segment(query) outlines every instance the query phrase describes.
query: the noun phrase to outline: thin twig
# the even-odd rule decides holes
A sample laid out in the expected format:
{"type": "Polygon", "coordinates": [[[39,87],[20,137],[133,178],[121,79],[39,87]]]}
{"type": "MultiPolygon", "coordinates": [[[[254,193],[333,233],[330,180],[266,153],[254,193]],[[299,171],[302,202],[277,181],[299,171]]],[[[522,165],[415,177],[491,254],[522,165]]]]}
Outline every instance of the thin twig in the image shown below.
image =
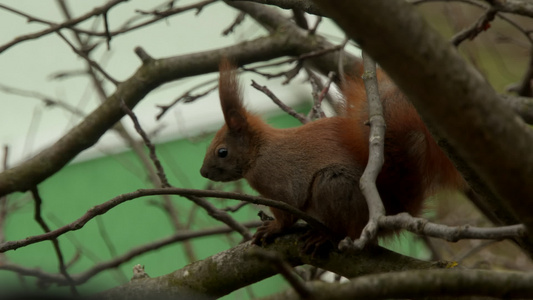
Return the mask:
{"type": "MultiPolygon", "coordinates": [[[[69,20],[60,24],[55,24],[44,30],[30,34],[16,37],[14,40],[0,47],[0,53],[17,44],[21,42],[33,39],[36,39],[48,34],[55,32],[57,32],[61,29],[66,28],[72,28],[76,25],[88,19],[106,12],[115,6],[128,0],[112,0],[101,6],[93,8],[90,12],[82,15],[77,18],[69,20]]],[[[5,9],[4,5],[1,7],[5,9]]],[[[37,17],[33,19],[38,20],[37,17]]]]}
{"type": "Polygon", "coordinates": [[[498,242],[497,240],[490,240],[488,241],[484,241],[482,242],[478,245],[474,247],[464,249],[464,251],[463,252],[456,255],[454,261],[456,261],[459,263],[463,262],[465,259],[486,248],[498,242]]]}
{"type": "Polygon", "coordinates": [[[297,119],[303,124],[304,124],[310,121],[304,116],[285,104],[273,93],[266,86],[262,86],[258,84],[253,80],[251,86],[262,92],[266,95],[277,105],[284,111],[286,112],[297,119]]]}
{"type": "Polygon", "coordinates": [[[0,91],[11,94],[25,97],[34,98],[38,99],[43,102],[45,106],[50,107],[56,106],[60,107],[73,114],[80,117],[85,117],[86,115],[84,112],[66,102],[59,100],[53,98],[39,92],[31,91],[24,90],[0,84],[0,91]]]}
{"type": "MultiPolygon", "coordinates": [[[[66,235],[65,238],[69,240],[69,242],[76,248],[76,252],[88,259],[94,264],[99,263],[104,260],[100,258],[98,254],[94,252],[90,249],[87,246],[84,242],[79,240],[75,235],[66,235]]],[[[114,269],[111,273],[114,278],[117,282],[122,284],[128,281],[128,279],[122,270],[118,269],[114,269]]],[[[57,227],[63,226],[64,222],[57,216],[52,213],[51,212],[48,216],[53,224],[57,227]]],[[[70,266],[70,261],[66,266],[70,266]]],[[[72,262],[75,258],[71,259],[72,262]]]]}
{"type": "Polygon", "coordinates": [[[250,203],[243,201],[234,206],[230,206],[223,208],[224,211],[231,212],[236,212],[242,208],[250,203]]]}
{"type": "Polygon", "coordinates": [[[155,147],[151,142],[149,138],[140,125],[138,120],[136,116],[132,111],[132,110],[128,108],[123,99],[120,104],[125,113],[129,116],[134,124],[136,130],[142,138],[145,144],[148,148],[150,153],[150,157],[154,164],[157,170],[157,174],[159,178],[161,183],[161,187],[169,187],[171,186],[168,181],[166,175],[162,166],[156,154],[155,147]]]}
{"type": "Polygon", "coordinates": [[[206,200],[200,197],[192,196],[188,196],[187,198],[192,201],[199,206],[206,210],[209,215],[215,219],[224,223],[237,232],[243,236],[243,242],[246,241],[251,240],[252,235],[248,229],[240,223],[238,222],[226,212],[217,208],[206,200]]]}
{"type": "Polygon", "coordinates": [[[218,79],[212,79],[197,85],[188,90],[180,96],[175,99],[172,103],[165,105],[157,105],[161,110],[157,116],[156,115],[156,120],[160,120],[167,111],[172,107],[181,101],[185,103],[189,103],[194,101],[205,96],[206,96],[216,90],[217,90],[218,86],[217,84],[202,92],[197,94],[192,94],[192,92],[200,87],[207,85],[214,82],[218,82],[218,79]]]}
{"type": "Polygon", "coordinates": [[[282,71],[277,73],[268,73],[257,70],[259,68],[266,67],[267,65],[260,66],[252,68],[242,67],[240,68],[244,71],[252,72],[260,75],[266,77],[264,78],[270,79],[284,76],[287,78],[281,83],[284,85],[288,84],[293,79],[299,74],[299,72],[303,66],[303,65],[302,61],[297,61],[295,66],[292,68],[286,71],[282,71]]]}
{"type": "MultiPolygon", "coordinates": [[[[197,10],[198,12],[208,5],[220,0],[207,0],[195,3],[181,7],[172,7],[164,11],[159,11],[155,10],[150,12],[140,10],[136,10],[136,12],[145,15],[150,15],[154,17],[153,18],[130,27],[126,27],[133,22],[129,20],[124,23],[124,25],[119,27],[119,29],[110,33],[113,37],[114,36],[138,29],[159,21],[168,19],[167,17],[191,10],[197,10]]],[[[83,33],[100,36],[105,36],[105,33],[92,32],[85,32],[83,33]]]]}
{"type": "Polygon", "coordinates": [[[110,237],[103,222],[103,221],[102,217],[97,217],[96,220],[98,231],[111,257],[115,257],[117,255],[115,247],[113,243],[113,241],[110,237]]]}
{"type": "MultiPolygon", "coordinates": [[[[194,238],[229,233],[234,230],[224,226],[196,231],[184,231],[178,232],[166,238],[161,239],[151,243],[136,247],[127,252],[108,261],[98,263],[88,270],[78,274],[72,275],[72,280],[74,284],[83,284],[96,275],[103,271],[116,268],[122,264],[140,255],[163,247],[178,242],[186,241],[194,238]]],[[[68,284],[68,281],[61,275],[45,272],[39,269],[31,269],[7,262],[0,265],[0,270],[9,270],[25,276],[32,276],[42,280],[59,284],[68,284]]],[[[260,221],[246,222],[242,225],[248,228],[254,228],[261,225],[260,221]]]]}
{"type": "Polygon", "coordinates": [[[308,52],[300,55],[296,57],[292,57],[275,62],[261,65],[255,68],[260,68],[276,66],[283,65],[289,63],[301,61],[311,58],[312,58],[324,55],[329,53],[338,51],[343,49],[344,45],[342,44],[340,45],[336,45],[329,47],[313,51],[308,52]]]}
{"type": "MultiPolygon", "coordinates": [[[[324,112],[321,107],[322,107],[322,102],[323,100],[328,94],[329,89],[332,83],[335,76],[335,72],[329,72],[327,81],[326,82],[323,86],[319,93],[313,93],[314,95],[314,104],[311,111],[312,118],[322,118],[326,117],[325,113],[324,112]]],[[[312,82],[314,78],[315,80],[315,84],[317,84],[317,88],[319,83],[317,79],[319,78],[311,77],[312,82]]],[[[315,86],[314,84],[313,87],[315,86]]]]}
{"type": "Polygon", "coordinates": [[[229,192],[219,191],[213,191],[189,189],[185,189],[169,187],[170,188],[148,189],[142,189],[129,193],[119,195],[103,203],[90,208],[82,217],[66,225],[41,235],[31,236],[21,240],[9,241],[0,244],[0,253],[15,249],[39,242],[56,238],[68,232],[81,229],[84,225],[95,217],[103,214],[117,206],[127,201],[147,196],[162,195],[177,195],[185,197],[191,196],[204,197],[210,197],[246,201],[254,204],[258,204],[277,208],[288,212],[305,221],[313,227],[329,233],[329,230],[322,222],[287,204],[282,202],[261,197],[229,192]]]}
{"type": "Polygon", "coordinates": [[[494,7],[490,6],[487,10],[478,20],[478,21],[473,24],[468,28],[460,32],[453,37],[452,37],[451,41],[454,46],[458,46],[462,42],[467,39],[473,40],[478,34],[490,28],[490,22],[493,21],[498,11],[494,7]]]}
{"type": "MultiPolygon", "coordinates": [[[[305,70],[308,76],[311,86],[312,90],[312,94],[315,104],[314,102],[313,108],[309,111],[308,115],[308,119],[312,119],[321,118],[325,116],[323,110],[321,109],[322,105],[316,107],[316,103],[319,96],[325,88],[326,86],[322,81],[322,77],[318,75],[310,68],[306,66],[305,70]]],[[[331,93],[325,93],[324,96],[337,114],[341,114],[340,109],[339,111],[340,106],[338,104],[339,100],[332,97],[331,93]]],[[[329,75],[333,75],[335,74],[330,72],[329,75]]],[[[327,82],[329,85],[329,76],[327,82]]]]}
{"type": "Polygon", "coordinates": [[[104,28],[106,36],[106,40],[107,50],[109,50],[111,49],[110,44],[112,37],[112,36],[110,33],[108,21],[108,14],[109,13],[105,12],[101,15],[103,16],[104,24],[104,28]]]}
{"type": "Polygon", "coordinates": [[[55,33],[58,34],[69,46],[74,52],[87,61],[90,65],[96,69],[106,78],[116,86],[120,83],[120,82],[116,80],[104,70],[103,69],[98,63],[94,61],[83,51],[81,51],[74,46],[59,30],[55,33]]]}
{"type": "Polygon", "coordinates": [[[227,28],[223,30],[222,35],[226,36],[233,32],[237,26],[243,22],[245,18],[246,14],[244,12],[240,12],[235,19],[227,28]]]}
{"type": "Polygon", "coordinates": [[[346,80],[344,66],[345,51],[344,50],[350,39],[347,35],[344,40],[342,46],[343,44],[342,50],[338,51],[338,76],[341,83],[341,86],[345,86],[346,80]]]}
{"type": "MultiPolygon", "coordinates": [[[[63,255],[62,251],[59,245],[57,238],[51,239],[58,261],[60,273],[64,276],[70,287],[72,295],[78,295],[78,293],[74,282],[70,275],[68,274],[63,255]]],[[[42,199],[38,191],[37,187],[32,187],[31,191],[34,201],[34,218],[35,220],[43,230],[45,233],[49,233],[50,229],[42,217],[41,213],[42,211],[42,199]]]]}

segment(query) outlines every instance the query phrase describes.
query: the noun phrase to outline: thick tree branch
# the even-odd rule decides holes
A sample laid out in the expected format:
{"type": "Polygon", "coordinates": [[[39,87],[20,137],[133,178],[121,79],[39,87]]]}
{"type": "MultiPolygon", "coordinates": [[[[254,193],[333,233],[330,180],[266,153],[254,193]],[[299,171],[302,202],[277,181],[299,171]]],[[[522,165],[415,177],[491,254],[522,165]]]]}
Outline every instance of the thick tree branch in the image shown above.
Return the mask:
{"type": "MultiPolygon", "coordinates": [[[[227,0],[228,4],[249,14],[266,27],[270,27],[277,26],[285,29],[296,30],[296,26],[284,18],[278,17],[260,17],[262,14],[267,15],[275,14],[272,9],[267,9],[263,6],[256,4],[260,3],[272,5],[287,9],[296,9],[304,11],[311,14],[324,15],[311,0],[227,0]],[[246,2],[256,2],[254,3],[244,3],[246,2]]],[[[513,1],[496,1],[495,5],[499,11],[526,15],[533,15],[533,6],[521,0],[513,1]]],[[[533,124],[533,110],[532,105],[515,105],[513,104],[523,102],[515,97],[501,95],[504,104],[508,105],[529,124],[533,124]]],[[[341,62],[338,56],[333,54],[328,56],[324,56],[313,60],[314,66],[318,68],[323,74],[327,74],[331,71],[338,71],[332,65],[341,62]]],[[[349,54],[346,62],[342,62],[342,67],[348,74],[357,69],[355,66],[362,62],[349,54]]],[[[500,16],[506,20],[509,21],[505,16],[500,16]]],[[[336,78],[338,83],[342,78],[336,78]]],[[[410,2],[416,3],[414,0],[410,2]]]]}
{"type": "MultiPolygon", "coordinates": [[[[256,247],[247,242],[201,261],[198,261],[172,273],[155,278],[148,278],[133,281],[100,294],[103,299],[138,299],[167,297],[175,297],[187,292],[197,295],[220,297],[240,288],[274,275],[278,272],[273,264],[268,261],[256,259],[250,256],[249,252],[256,247]]],[[[300,250],[304,245],[297,235],[292,234],[277,239],[276,242],[266,247],[267,250],[275,251],[293,266],[304,264],[309,264],[338,273],[347,277],[351,277],[382,272],[397,271],[408,269],[424,270],[442,268],[449,266],[445,263],[426,262],[403,256],[380,247],[371,246],[356,254],[343,254],[336,252],[329,253],[329,258],[319,258],[308,255],[303,255],[300,250]]]]}
{"type": "Polygon", "coordinates": [[[484,0],[490,3],[494,7],[501,12],[503,12],[521,15],[531,17],[533,18],[533,2],[526,0],[509,0],[501,1],[503,0],[490,1],[484,0]]]}
{"type": "MultiPolygon", "coordinates": [[[[360,58],[347,53],[340,56],[337,51],[331,52],[325,49],[332,49],[334,46],[325,39],[319,35],[309,34],[309,32],[301,28],[279,13],[274,9],[260,4],[249,1],[230,1],[224,1],[229,5],[246,13],[253,18],[268,31],[278,34],[282,33],[291,36],[290,42],[295,42],[294,45],[300,55],[308,53],[312,53],[313,58],[311,60],[312,66],[316,68],[323,74],[329,74],[330,71],[337,72],[341,63],[344,70],[348,73],[355,73],[361,62],[360,58]],[[322,55],[316,56],[317,52],[325,51],[322,55]],[[341,61],[340,57],[344,58],[341,61]]],[[[342,79],[337,77],[335,82],[339,82],[342,79]]],[[[343,46],[338,46],[341,50],[343,46]]],[[[307,2],[312,6],[314,4],[307,2]]],[[[300,56],[300,59],[305,58],[300,56]]]]}
{"type": "MultiPolygon", "coordinates": [[[[502,298],[506,299],[517,298],[530,298],[533,293],[533,273],[504,272],[480,270],[426,270],[422,271],[410,270],[411,271],[395,272],[365,276],[354,279],[346,283],[329,283],[317,281],[312,283],[310,287],[313,292],[312,299],[326,299],[330,300],[337,299],[385,299],[424,298],[442,296],[486,296],[492,298],[502,298]]],[[[280,299],[286,300],[299,299],[299,295],[289,289],[287,292],[264,298],[269,300],[280,299]]]]}
{"type": "MultiPolygon", "coordinates": [[[[285,9],[295,9],[319,16],[327,16],[328,10],[322,9],[311,0],[227,0],[227,2],[233,2],[246,1],[276,6],[285,9]]],[[[533,4],[527,0],[504,0],[506,1],[498,0],[485,0],[497,10],[503,12],[526,16],[533,17],[533,4]]],[[[436,0],[407,0],[405,2],[416,4],[420,2],[431,2],[436,0]]]]}

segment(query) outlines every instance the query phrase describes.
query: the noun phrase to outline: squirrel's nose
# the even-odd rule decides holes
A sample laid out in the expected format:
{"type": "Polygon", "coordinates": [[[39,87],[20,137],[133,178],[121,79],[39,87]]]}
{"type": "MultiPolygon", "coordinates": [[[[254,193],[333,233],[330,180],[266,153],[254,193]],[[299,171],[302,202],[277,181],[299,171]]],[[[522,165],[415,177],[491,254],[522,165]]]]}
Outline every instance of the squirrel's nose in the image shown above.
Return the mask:
{"type": "Polygon", "coordinates": [[[207,168],[202,167],[200,170],[201,175],[205,178],[209,178],[208,175],[208,173],[207,168]]]}

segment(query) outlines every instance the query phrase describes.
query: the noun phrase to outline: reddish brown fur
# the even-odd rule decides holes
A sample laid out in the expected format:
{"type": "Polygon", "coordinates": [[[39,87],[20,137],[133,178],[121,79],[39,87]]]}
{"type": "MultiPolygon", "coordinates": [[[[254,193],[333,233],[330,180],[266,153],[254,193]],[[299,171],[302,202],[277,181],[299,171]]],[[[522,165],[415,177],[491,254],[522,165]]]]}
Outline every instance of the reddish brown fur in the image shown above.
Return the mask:
{"type": "MultiPolygon", "coordinates": [[[[220,96],[226,124],[216,135],[208,150],[201,171],[202,175],[215,181],[226,181],[244,178],[263,196],[288,203],[323,221],[339,238],[346,236],[356,239],[368,220],[368,209],[359,189],[358,181],[368,161],[368,112],[364,88],[360,79],[353,79],[344,87],[347,103],[344,116],[325,118],[293,129],[278,129],[270,127],[259,118],[247,112],[243,106],[235,70],[226,60],[221,63],[220,96]],[[219,157],[223,151],[227,149],[227,156],[219,157]]],[[[461,177],[447,157],[436,144],[414,108],[384,74],[379,74],[380,90],[387,127],[385,139],[385,163],[376,183],[388,215],[406,211],[414,215],[419,212],[424,199],[439,188],[462,188],[464,184],[461,177]]],[[[257,238],[267,237],[281,232],[292,225],[296,220],[292,215],[272,208],[276,220],[267,223],[258,230],[257,238]]]]}
{"type": "MultiPolygon", "coordinates": [[[[431,136],[427,128],[413,106],[399,90],[396,86],[392,84],[385,74],[379,71],[378,76],[380,91],[380,97],[383,104],[384,114],[387,126],[385,138],[385,162],[377,181],[377,186],[388,214],[395,214],[405,211],[415,215],[420,211],[423,200],[440,189],[464,189],[466,184],[460,174],[442,150],[431,136]]],[[[365,90],[362,79],[358,78],[349,80],[344,92],[348,105],[347,114],[359,124],[362,124],[368,120],[368,109],[365,90]]],[[[363,144],[349,146],[355,154],[359,163],[366,166],[368,155],[368,142],[366,138],[363,144]]],[[[369,127],[359,127],[364,136],[368,136],[369,127]]]]}

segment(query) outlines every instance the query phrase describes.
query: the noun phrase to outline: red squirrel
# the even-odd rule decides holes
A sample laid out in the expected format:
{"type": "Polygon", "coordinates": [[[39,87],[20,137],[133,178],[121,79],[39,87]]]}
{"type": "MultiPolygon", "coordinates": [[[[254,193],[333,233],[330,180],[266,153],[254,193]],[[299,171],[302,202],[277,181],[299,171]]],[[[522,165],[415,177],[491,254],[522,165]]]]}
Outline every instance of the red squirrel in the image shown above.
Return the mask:
{"type": "MultiPolygon", "coordinates": [[[[245,178],[252,188],[265,197],[284,202],[301,210],[323,222],[339,240],[347,236],[355,240],[359,237],[368,220],[368,207],[359,187],[359,180],[368,161],[369,143],[368,109],[365,89],[361,78],[349,78],[342,90],[346,100],[343,112],[338,116],[323,118],[291,129],[279,129],[269,126],[257,116],[247,111],[243,105],[236,69],[231,63],[224,59],[220,65],[219,95],[226,124],[218,131],[208,149],[201,170],[202,176],[215,181],[230,181],[245,178]]],[[[405,211],[415,216],[420,212],[423,200],[440,189],[462,189],[466,183],[446,155],[438,146],[413,106],[383,72],[378,71],[380,95],[386,120],[385,149],[385,161],[376,183],[388,216],[405,211]]],[[[265,239],[277,236],[293,225],[298,220],[292,214],[271,207],[275,219],[264,223],[254,236],[254,243],[261,244],[265,239]]]]}

